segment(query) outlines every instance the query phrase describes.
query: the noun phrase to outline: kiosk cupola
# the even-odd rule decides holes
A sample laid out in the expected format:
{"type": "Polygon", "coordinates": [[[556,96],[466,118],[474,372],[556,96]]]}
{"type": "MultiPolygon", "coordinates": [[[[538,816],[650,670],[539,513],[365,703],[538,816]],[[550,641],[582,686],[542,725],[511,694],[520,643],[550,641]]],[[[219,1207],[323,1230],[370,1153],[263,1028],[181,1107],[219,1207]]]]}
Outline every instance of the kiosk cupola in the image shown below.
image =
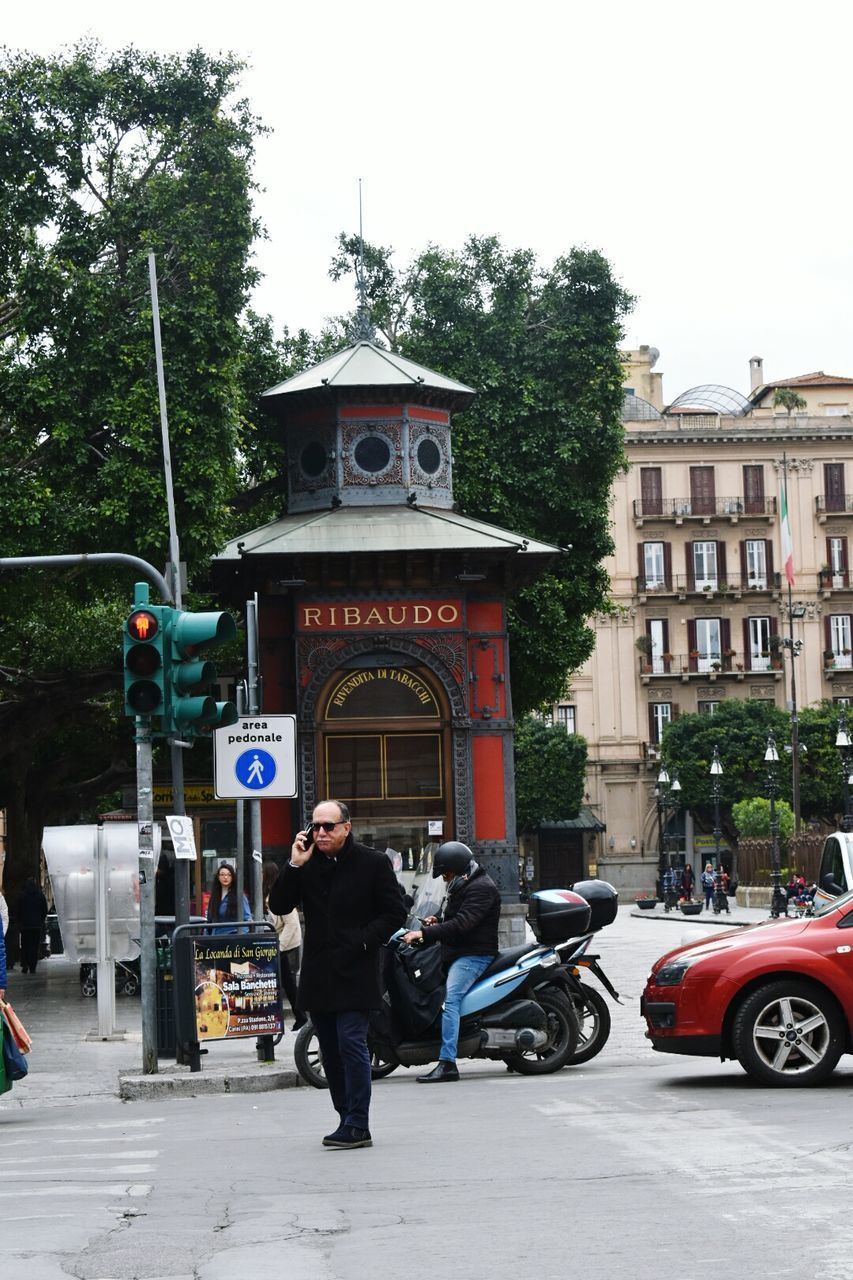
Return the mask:
{"type": "Polygon", "coordinates": [[[406,504],[449,509],[453,506],[451,434],[451,413],[468,405],[476,394],[473,389],[363,339],[309,369],[264,392],[264,399],[273,405],[284,430],[288,464],[288,511],[295,513],[345,506],[398,506],[406,504]]]}

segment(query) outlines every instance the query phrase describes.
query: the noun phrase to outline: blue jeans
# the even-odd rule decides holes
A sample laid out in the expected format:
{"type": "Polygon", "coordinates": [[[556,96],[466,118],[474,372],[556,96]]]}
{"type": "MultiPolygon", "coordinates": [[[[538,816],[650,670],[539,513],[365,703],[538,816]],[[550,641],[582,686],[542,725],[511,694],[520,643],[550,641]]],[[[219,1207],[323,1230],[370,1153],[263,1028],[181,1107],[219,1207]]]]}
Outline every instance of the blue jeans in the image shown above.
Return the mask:
{"type": "Polygon", "coordinates": [[[367,1042],[369,1016],[366,1011],[351,1011],[332,1013],[320,1013],[311,1011],[311,1018],[317,1032],[325,1073],[334,1107],[340,1115],[342,1123],[360,1129],[368,1129],[371,1092],[370,1055],[367,1042]]]}
{"type": "Polygon", "coordinates": [[[494,957],[490,956],[473,955],[459,957],[452,962],[447,975],[446,991],[441,1020],[442,1042],[440,1053],[440,1060],[454,1062],[456,1058],[460,1023],[460,1008],[463,997],[489,965],[494,957]]]}

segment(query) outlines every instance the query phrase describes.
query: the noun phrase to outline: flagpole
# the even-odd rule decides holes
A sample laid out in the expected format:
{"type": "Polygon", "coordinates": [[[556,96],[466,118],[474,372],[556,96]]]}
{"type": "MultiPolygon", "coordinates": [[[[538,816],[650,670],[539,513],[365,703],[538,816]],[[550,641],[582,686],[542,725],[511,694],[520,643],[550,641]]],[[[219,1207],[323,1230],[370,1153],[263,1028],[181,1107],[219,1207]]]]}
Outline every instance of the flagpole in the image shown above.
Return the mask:
{"type": "Polygon", "coordinates": [[[787,464],[786,451],[783,451],[783,516],[782,537],[783,555],[787,585],[788,607],[788,637],[786,645],[790,656],[790,687],[792,789],[792,803],[795,837],[800,831],[800,779],[799,734],[795,660],[797,653],[794,637],[794,619],[792,594],[793,584],[793,551],[787,489],[787,464]]]}

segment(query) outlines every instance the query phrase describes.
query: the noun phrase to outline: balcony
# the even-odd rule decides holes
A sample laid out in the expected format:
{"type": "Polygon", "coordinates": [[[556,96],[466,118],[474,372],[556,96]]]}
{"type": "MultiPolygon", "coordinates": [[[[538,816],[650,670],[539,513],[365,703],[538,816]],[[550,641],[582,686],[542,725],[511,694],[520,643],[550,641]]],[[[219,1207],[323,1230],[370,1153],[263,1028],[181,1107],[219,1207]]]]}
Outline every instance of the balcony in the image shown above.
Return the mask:
{"type": "Polygon", "coordinates": [[[776,501],[774,497],[748,500],[742,496],[734,497],[633,499],[633,512],[636,527],[640,527],[648,520],[671,521],[680,526],[686,521],[696,521],[708,526],[713,520],[725,520],[734,525],[743,517],[772,521],[776,513],[776,501]]]}
{"type": "Polygon", "coordinates": [[[824,598],[830,597],[833,591],[845,591],[850,589],[850,573],[847,569],[839,571],[820,571],[818,575],[818,587],[824,598]]]}
{"type": "Polygon", "coordinates": [[[781,576],[777,573],[761,576],[736,574],[726,574],[726,579],[697,580],[691,575],[670,575],[666,577],[650,577],[643,575],[636,577],[636,590],[640,603],[648,603],[648,597],[674,596],[682,600],[691,595],[713,598],[717,597],[733,599],[739,599],[746,595],[750,596],[771,595],[775,600],[781,589],[781,576]]]}
{"type": "Polygon", "coordinates": [[[823,655],[824,677],[830,681],[840,677],[848,677],[853,671],[853,653],[849,650],[834,651],[830,650],[824,650],[823,655]]]}
{"type": "Polygon", "coordinates": [[[657,678],[671,679],[675,676],[685,682],[696,676],[712,681],[722,677],[733,677],[739,680],[758,674],[780,678],[784,669],[783,654],[777,649],[744,655],[732,649],[720,653],[692,651],[686,654],[641,655],[639,661],[641,683],[646,684],[657,678]]]}
{"type": "Polygon", "coordinates": [[[816,496],[815,500],[816,514],[819,523],[824,524],[828,516],[837,517],[847,515],[853,515],[853,495],[826,494],[816,496]]]}

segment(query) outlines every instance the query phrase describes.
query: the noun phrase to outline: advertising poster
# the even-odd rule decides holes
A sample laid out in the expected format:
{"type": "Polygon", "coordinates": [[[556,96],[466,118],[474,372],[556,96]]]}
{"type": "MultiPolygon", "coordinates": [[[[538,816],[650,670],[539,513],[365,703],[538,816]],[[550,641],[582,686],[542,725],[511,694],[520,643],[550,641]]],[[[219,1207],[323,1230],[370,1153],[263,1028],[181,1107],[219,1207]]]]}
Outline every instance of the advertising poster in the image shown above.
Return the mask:
{"type": "Polygon", "coordinates": [[[192,939],[197,1037],[199,1041],[279,1034],[284,1031],[279,980],[277,934],[262,937],[209,937],[192,939]]]}

